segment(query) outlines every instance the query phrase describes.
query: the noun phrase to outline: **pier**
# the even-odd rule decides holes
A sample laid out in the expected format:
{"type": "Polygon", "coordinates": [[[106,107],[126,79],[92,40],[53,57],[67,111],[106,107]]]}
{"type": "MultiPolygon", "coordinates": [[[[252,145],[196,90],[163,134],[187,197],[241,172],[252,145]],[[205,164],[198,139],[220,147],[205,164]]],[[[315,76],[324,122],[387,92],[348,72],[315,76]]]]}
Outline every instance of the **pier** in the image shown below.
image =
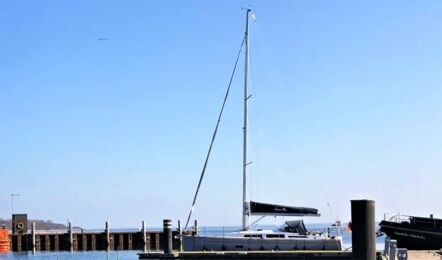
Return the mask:
{"type": "Polygon", "coordinates": [[[139,259],[352,259],[352,252],[336,251],[203,251],[199,252],[195,251],[196,252],[176,252],[169,254],[156,252],[140,253],[139,255],[139,259]]]}
{"type": "MultiPolygon", "coordinates": [[[[70,224],[68,230],[35,230],[35,225],[32,225],[31,232],[27,232],[10,234],[11,251],[19,252],[24,251],[92,251],[101,250],[105,251],[122,250],[128,250],[155,251],[164,250],[166,241],[163,231],[146,231],[143,223],[142,228],[138,231],[113,231],[109,229],[109,223],[106,222],[104,231],[88,231],[74,230],[70,224]]],[[[180,249],[179,240],[173,238],[172,247],[175,251],[180,249]]],[[[172,236],[175,237],[179,231],[172,230],[172,236]]]]}

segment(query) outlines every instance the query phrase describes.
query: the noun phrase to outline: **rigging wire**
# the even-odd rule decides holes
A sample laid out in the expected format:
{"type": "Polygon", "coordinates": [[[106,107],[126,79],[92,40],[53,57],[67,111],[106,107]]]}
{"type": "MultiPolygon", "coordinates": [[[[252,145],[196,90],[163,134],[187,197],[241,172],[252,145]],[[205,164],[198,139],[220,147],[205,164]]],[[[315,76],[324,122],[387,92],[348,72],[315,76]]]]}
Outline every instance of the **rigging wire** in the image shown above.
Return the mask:
{"type": "MultiPolygon", "coordinates": [[[[267,60],[275,81],[277,82],[277,87],[278,87],[282,88],[284,85],[282,82],[278,69],[274,62],[270,53],[269,49],[262,32],[260,28],[259,23],[257,22],[255,27],[256,27],[258,33],[259,39],[263,46],[265,57],[266,55],[267,60]]],[[[288,98],[284,95],[281,96],[285,97],[286,99],[288,98]]]]}
{"type": "Polygon", "coordinates": [[[334,214],[329,202],[326,203],[330,213],[333,218],[337,219],[334,214]]]}
{"type": "MultiPolygon", "coordinates": [[[[248,194],[250,199],[256,196],[255,199],[258,199],[258,193],[259,189],[258,188],[257,183],[259,183],[259,161],[257,139],[257,133],[256,129],[258,129],[257,124],[257,119],[258,117],[256,111],[257,111],[256,106],[253,101],[251,102],[248,111],[249,111],[248,120],[250,126],[251,124],[249,137],[251,149],[253,153],[253,160],[254,166],[251,167],[256,170],[255,176],[257,181],[255,183],[251,183],[252,178],[248,178],[249,194],[248,194]],[[256,187],[253,186],[256,185],[256,187]]],[[[250,81],[249,85],[251,93],[254,93],[252,97],[255,97],[256,89],[255,91],[254,85],[253,68],[251,64],[253,64],[252,60],[253,56],[249,49],[249,60],[250,58],[249,67],[249,75],[250,81]]],[[[254,172],[249,171],[249,175],[254,172]]]]}
{"type": "MultiPolygon", "coordinates": [[[[286,86],[281,79],[279,70],[275,63],[270,51],[266,40],[260,26],[259,22],[256,22],[255,29],[256,27],[257,36],[258,40],[257,41],[261,46],[257,49],[263,52],[260,53],[263,54],[265,64],[271,69],[267,70],[270,71],[269,76],[273,78],[272,80],[276,84],[272,84],[274,90],[279,93],[278,98],[279,106],[284,107],[292,108],[293,107],[292,103],[289,99],[289,97],[284,90],[286,86]]],[[[288,118],[289,116],[290,121],[294,121],[292,113],[288,113],[288,118]]],[[[274,182],[280,181],[280,178],[274,178],[274,182]]],[[[290,200],[290,198],[286,194],[286,199],[290,200]]]]}
{"type": "Polygon", "coordinates": [[[243,46],[245,42],[245,36],[244,36],[238,53],[232,73],[229,82],[226,92],[218,118],[212,137],[206,158],[203,167],[197,187],[193,200],[192,204],[186,223],[184,230],[187,230],[188,224],[195,206],[196,201],[202,181],[207,167],[208,162],[218,129],[224,109],[230,90],[233,79],[237,66],[243,46]]]}

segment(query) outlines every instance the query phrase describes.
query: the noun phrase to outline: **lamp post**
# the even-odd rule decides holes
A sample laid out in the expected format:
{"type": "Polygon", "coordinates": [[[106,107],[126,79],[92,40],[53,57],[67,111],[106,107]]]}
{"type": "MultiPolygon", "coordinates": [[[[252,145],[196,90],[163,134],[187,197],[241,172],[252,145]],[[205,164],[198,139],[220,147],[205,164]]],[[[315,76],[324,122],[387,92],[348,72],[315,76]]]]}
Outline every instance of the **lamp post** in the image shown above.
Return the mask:
{"type": "Polygon", "coordinates": [[[11,193],[11,217],[14,213],[14,197],[19,197],[20,195],[21,194],[17,194],[11,193]]]}

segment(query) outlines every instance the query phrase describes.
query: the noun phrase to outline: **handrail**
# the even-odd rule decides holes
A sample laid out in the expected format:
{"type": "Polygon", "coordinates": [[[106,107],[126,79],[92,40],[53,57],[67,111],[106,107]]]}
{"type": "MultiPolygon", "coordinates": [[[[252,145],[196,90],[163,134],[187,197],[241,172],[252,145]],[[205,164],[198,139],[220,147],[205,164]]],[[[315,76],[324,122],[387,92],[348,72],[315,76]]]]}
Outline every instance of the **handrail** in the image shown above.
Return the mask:
{"type": "Polygon", "coordinates": [[[431,224],[435,226],[438,225],[436,224],[442,225],[442,221],[441,219],[421,217],[416,216],[402,215],[399,213],[392,213],[388,214],[384,214],[384,220],[387,221],[399,223],[405,222],[412,223],[431,224]]]}

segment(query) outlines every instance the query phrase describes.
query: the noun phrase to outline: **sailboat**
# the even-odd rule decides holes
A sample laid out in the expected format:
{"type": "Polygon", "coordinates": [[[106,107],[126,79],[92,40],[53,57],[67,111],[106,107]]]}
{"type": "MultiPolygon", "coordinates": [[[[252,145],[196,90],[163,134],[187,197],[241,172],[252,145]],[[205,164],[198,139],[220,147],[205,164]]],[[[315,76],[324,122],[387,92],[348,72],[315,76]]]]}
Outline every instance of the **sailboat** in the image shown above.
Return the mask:
{"type": "Polygon", "coordinates": [[[317,209],[306,207],[296,207],[264,203],[252,201],[247,199],[247,168],[248,164],[247,157],[247,102],[250,97],[248,93],[249,41],[249,25],[250,17],[255,17],[250,8],[246,9],[246,28],[243,41],[240,49],[232,76],[217,123],[194,198],[192,206],[186,224],[186,229],[193,211],[198,193],[216,134],[235,70],[243,45],[245,45],[245,66],[244,89],[244,112],[243,139],[243,163],[242,167],[243,175],[242,225],[241,230],[220,236],[199,235],[197,232],[182,236],[183,246],[185,251],[202,251],[206,250],[225,251],[238,251],[245,250],[249,251],[258,250],[342,250],[342,237],[316,232],[308,232],[302,220],[286,221],[284,225],[276,231],[272,230],[254,229],[251,220],[252,216],[282,216],[286,217],[291,216],[320,216],[317,209]]]}

